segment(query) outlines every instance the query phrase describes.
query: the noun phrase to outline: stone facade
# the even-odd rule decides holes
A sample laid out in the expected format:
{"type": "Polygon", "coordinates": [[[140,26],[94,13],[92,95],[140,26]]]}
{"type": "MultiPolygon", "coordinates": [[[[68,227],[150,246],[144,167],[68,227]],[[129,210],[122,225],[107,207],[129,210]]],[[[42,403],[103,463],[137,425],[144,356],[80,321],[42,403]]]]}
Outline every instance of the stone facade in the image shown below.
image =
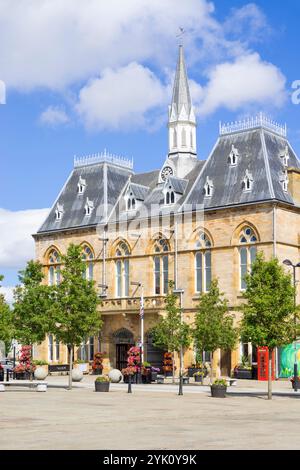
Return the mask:
{"type": "MultiPolygon", "coordinates": [[[[127,347],[140,341],[140,288],[130,282],[140,283],[144,290],[145,324],[145,359],[162,362],[162,352],[154,347],[148,334],[161,315],[165,315],[165,296],[164,287],[166,279],[175,281],[176,287],[184,289],[183,304],[183,320],[192,325],[200,294],[197,287],[196,253],[211,254],[201,264],[201,276],[204,292],[209,282],[202,279],[218,278],[221,291],[225,293],[237,324],[240,319],[239,307],[243,301],[241,279],[242,273],[250,269],[254,247],[265,254],[266,259],[276,255],[282,261],[287,258],[299,261],[300,164],[286,138],[286,129],[260,116],[254,120],[220,127],[220,137],[207,161],[197,161],[195,150],[196,141],[194,133],[196,122],[189,92],[182,47],[179,54],[173,97],[169,117],[169,133],[181,132],[180,148],[172,153],[172,144],[179,146],[173,135],[169,135],[170,148],[168,156],[160,171],[134,175],[130,162],[106,154],[78,161],[72,173],[39,232],[35,235],[36,257],[44,266],[46,282],[53,281],[53,271],[60,265],[51,258],[53,251],[63,255],[71,242],[88,248],[91,258],[85,260],[93,272],[93,278],[102,298],[99,310],[104,321],[103,329],[88,348],[88,355],[99,350],[107,354],[106,367],[122,367],[127,347]],[[168,274],[164,262],[160,261],[160,272],[154,258],[168,258],[168,274]],[[87,202],[91,203],[91,214],[86,213],[87,202]],[[163,248],[157,253],[157,245],[161,240],[163,248]],[[242,251],[248,262],[242,266],[242,251]],[[160,286],[154,281],[159,278],[160,286]]],[[[229,375],[241,358],[242,350],[240,346],[233,352],[219,351],[214,354],[214,367],[217,374],[229,375]]],[[[48,360],[50,350],[54,363],[57,358],[47,340],[34,350],[38,358],[48,360]]],[[[196,360],[192,346],[184,353],[184,368],[189,366],[196,360]]],[[[59,345],[59,361],[66,362],[66,347],[59,345]]]]}

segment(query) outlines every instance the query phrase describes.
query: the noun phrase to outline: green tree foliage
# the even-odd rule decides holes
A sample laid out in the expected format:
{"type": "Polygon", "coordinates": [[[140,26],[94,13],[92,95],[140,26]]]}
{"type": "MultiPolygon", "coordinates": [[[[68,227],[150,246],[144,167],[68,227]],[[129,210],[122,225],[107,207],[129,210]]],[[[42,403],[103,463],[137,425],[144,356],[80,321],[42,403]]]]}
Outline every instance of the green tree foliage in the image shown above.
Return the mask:
{"type": "MultiPolygon", "coordinates": [[[[295,312],[294,299],[295,290],[291,281],[291,276],[285,273],[283,268],[277,259],[272,259],[266,262],[261,252],[253,264],[251,273],[246,278],[247,287],[244,296],[247,301],[243,308],[243,318],[241,324],[241,336],[244,341],[249,341],[256,346],[264,346],[269,348],[270,363],[269,364],[269,371],[271,367],[271,359],[274,348],[286,345],[292,342],[295,338],[295,314],[298,318],[299,313],[295,312]]],[[[272,378],[269,372],[268,397],[272,399],[272,378]]]]}
{"type": "Polygon", "coordinates": [[[14,338],[25,345],[39,344],[44,340],[46,335],[51,329],[51,318],[49,314],[51,302],[51,290],[48,286],[41,284],[44,277],[42,263],[30,260],[27,264],[25,270],[19,272],[19,277],[20,285],[17,286],[14,292],[13,321],[14,338]]]}
{"type": "MultiPolygon", "coordinates": [[[[153,342],[157,347],[166,348],[168,351],[173,353],[173,365],[174,363],[174,352],[180,353],[181,348],[187,348],[190,343],[190,328],[185,322],[181,321],[181,311],[178,302],[178,295],[173,293],[174,285],[173,280],[169,284],[169,291],[166,300],[166,306],[165,308],[167,313],[165,317],[160,319],[156,326],[151,331],[153,335],[153,342]]],[[[174,367],[173,369],[173,379],[174,377],[174,367]]]]}
{"type": "Polygon", "coordinates": [[[234,322],[233,318],[229,313],[228,301],[224,298],[224,294],[220,292],[217,280],[213,280],[210,287],[209,292],[200,296],[200,300],[195,318],[193,333],[194,343],[197,349],[201,351],[206,351],[212,354],[218,349],[228,350],[234,348],[236,344],[238,335],[238,330],[234,326],[234,322]]]}
{"type": "MultiPolygon", "coordinates": [[[[13,338],[12,317],[12,312],[5,300],[5,296],[0,293],[0,339],[5,345],[5,349],[6,355],[9,350],[13,338]]],[[[0,283],[3,279],[3,276],[0,275],[0,283]]]]}
{"type": "Polygon", "coordinates": [[[97,308],[99,301],[93,281],[86,280],[83,276],[86,266],[82,259],[82,247],[72,244],[68,248],[66,256],[62,256],[62,262],[63,266],[61,271],[62,279],[60,283],[54,287],[55,295],[55,301],[53,302],[52,311],[54,326],[52,331],[57,340],[67,345],[69,353],[70,374],[69,375],[69,387],[71,390],[72,384],[71,376],[72,366],[72,353],[74,346],[78,346],[84,341],[86,337],[99,333],[102,323],[99,312],[97,308]]]}

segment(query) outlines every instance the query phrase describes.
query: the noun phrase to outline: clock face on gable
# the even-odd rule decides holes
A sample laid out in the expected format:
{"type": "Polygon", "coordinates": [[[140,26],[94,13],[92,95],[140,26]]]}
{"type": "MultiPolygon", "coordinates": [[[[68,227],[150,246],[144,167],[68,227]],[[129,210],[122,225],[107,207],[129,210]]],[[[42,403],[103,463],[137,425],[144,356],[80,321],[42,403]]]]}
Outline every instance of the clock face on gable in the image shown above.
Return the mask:
{"type": "Polygon", "coordinates": [[[169,176],[173,176],[173,170],[170,166],[166,166],[162,169],[161,173],[161,177],[162,181],[164,181],[165,182],[169,176]]]}

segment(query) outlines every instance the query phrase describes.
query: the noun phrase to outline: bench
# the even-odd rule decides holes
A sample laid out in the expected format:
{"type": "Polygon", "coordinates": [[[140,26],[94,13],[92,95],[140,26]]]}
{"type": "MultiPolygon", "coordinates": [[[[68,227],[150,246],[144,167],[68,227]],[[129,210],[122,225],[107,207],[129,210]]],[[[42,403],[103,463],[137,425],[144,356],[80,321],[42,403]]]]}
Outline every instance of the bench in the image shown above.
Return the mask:
{"type": "Polygon", "coordinates": [[[47,382],[42,381],[38,381],[32,380],[34,381],[18,380],[14,380],[10,381],[1,381],[0,384],[0,392],[5,392],[7,386],[27,387],[31,389],[37,388],[36,389],[37,392],[46,392],[47,390],[47,382]]]}

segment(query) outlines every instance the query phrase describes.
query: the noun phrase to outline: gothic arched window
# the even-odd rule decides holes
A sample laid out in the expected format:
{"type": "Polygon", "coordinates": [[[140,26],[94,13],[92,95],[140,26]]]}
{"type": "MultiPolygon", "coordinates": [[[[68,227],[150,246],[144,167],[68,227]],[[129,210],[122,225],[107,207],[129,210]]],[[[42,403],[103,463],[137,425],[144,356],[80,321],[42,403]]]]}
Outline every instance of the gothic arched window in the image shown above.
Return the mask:
{"type": "Polygon", "coordinates": [[[129,297],[129,261],[130,251],[128,245],[124,242],[120,242],[116,250],[116,255],[117,259],[115,264],[116,274],[116,297],[129,297]]]}
{"type": "Polygon", "coordinates": [[[83,248],[82,258],[86,263],[86,269],[83,273],[83,277],[87,280],[93,280],[93,265],[94,255],[92,250],[88,245],[84,245],[83,248]]]}
{"type": "Polygon", "coordinates": [[[256,258],[257,254],[257,246],[255,245],[258,241],[258,238],[253,229],[246,225],[241,232],[239,237],[239,241],[240,245],[246,245],[240,247],[239,251],[240,263],[240,289],[245,290],[247,286],[246,284],[245,277],[251,270],[252,265],[256,258]]]}
{"type": "Polygon", "coordinates": [[[163,238],[160,238],[155,241],[154,246],[154,252],[155,254],[153,259],[154,267],[154,291],[156,295],[167,294],[168,292],[169,273],[168,258],[169,246],[167,240],[163,238]]]}
{"type": "Polygon", "coordinates": [[[210,240],[204,232],[200,232],[196,247],[197,251],[195,255],[195,284],[196,292],[200,293],[207,292],[210,287],[212,278],[211,269],[212,262],[211,258],[211,250],[212,244],[210,240]]]}
{"type": "Polygon", "coordinates": [[[60,280],[60,267],[61,259],[59,254],[57,250],[53,249],[49,252],[48,257],[48,266],[49,264],[48,273],[48,283],[50,286],[59,284],[60,280]]]}

